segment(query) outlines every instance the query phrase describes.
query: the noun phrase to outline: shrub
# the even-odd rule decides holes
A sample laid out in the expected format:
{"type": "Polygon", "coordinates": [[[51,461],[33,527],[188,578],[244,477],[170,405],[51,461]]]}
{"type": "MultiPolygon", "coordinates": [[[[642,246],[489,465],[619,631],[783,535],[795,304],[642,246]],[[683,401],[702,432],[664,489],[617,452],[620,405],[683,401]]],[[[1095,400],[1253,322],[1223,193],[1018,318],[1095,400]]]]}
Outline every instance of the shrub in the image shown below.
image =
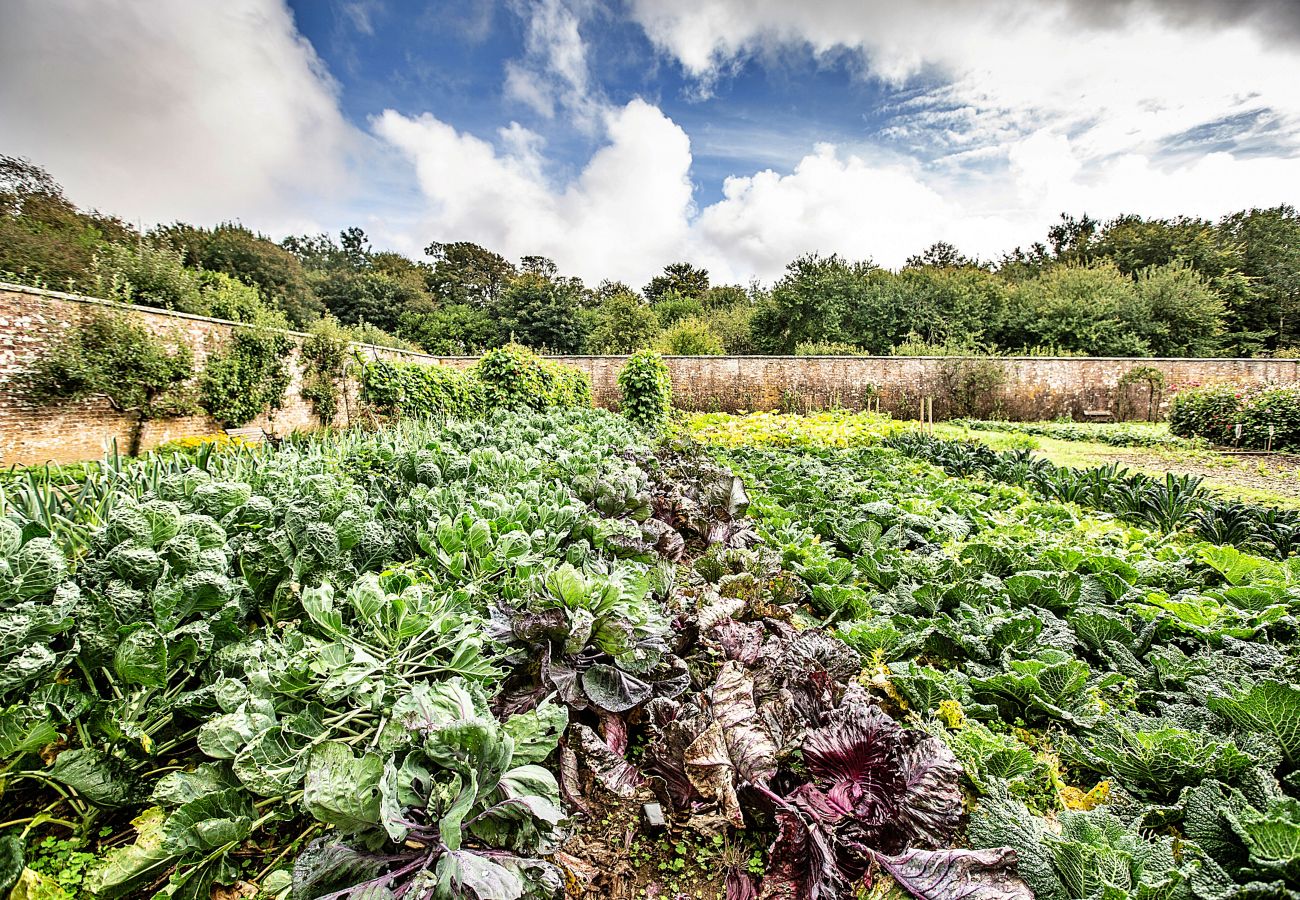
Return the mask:
{"type": "Polygon", "coordinates": [[[696,317],[689,317],[676,323],[662,333],[655,348],[664,354],[689,356],[720,355],[724,353],[724,346],[705,321],[696,317]]]}
{"type": "Polygon", "coordinates": [[[313,410],[322,424],[329,425],[337,415],[343,380],[346,376],[350,334],[330,315],[315,322],[301,347],[302,379],[300,394],[312,404],[313,410]]]}
{"type": "Polygon", "coordinates": [[[871,355],[868,351],[854,344],[843,342],[829,341],[825,342],[801,342],[796,345],[794,355],[799,356],[867,356],[871,355]]]}
{"type": "Polygon", "coordinates": [[[656,431],[662,429],[670,417],[672,408],[672,389],[668,369],[659,353],[651,351],[642,351],[632,355],[618,376],[618,384],[622,397],[621,410],[624,416],[640,427],[656,431]]]}
{"type": "Polygon", "coordinates": [[[1240,421],[1242,403],[1241,390],[1224,384],[1181,390],[1173,397],[1169,420],[1170,432],[1181,437],[1202,437],[1214,443],[1223,444],[1231,443],[1233,439],[1233,426],[1240,421]]]}
{"type": "Polygon", "coordinates": [[[472,371],[441,366],[383,360],[374,360],[364,364],[360,372],[361,400],[383,416],[423,418],[432,417],[475,418],[483,412],[484,404],[482,385],[472,371]]]}
{"type": "Polygon", "coordinates": [[[280,409],[291,378],[286,360],[293,348],[293,341],[286,333],[267,328],[250,328],[235,329],[228,342],[208,359],[200,383],[200,397],[202,404],[215,419],[227,427],[243,426],[268,409],[280,409]]]}
{"type": "Polygon", "coordinates": [[[1268,445],[1270,425],[1273,429],[1272,448],[1289,448],[1300,447],[1300,386],[1294,386],[1265,388],[1246,396],[1240,414],[1240,421],[1243,425],[1242,444],[1249,447],[1264,447],[1268,445]]]}
{"type": "Polygon", "coordinates": [[[482,384],[485,403],[490,408],[526,408],[539,409],[551,406],[591,406],[591,384],[589,376],[580,370],[543,359],[519,344],[509,344],[485,353],[472,370],[482,384]]]}
{"type": "Polygon", "coordinates": [[[141,427],[146,420],[188,413],[194,408],[185,387],[193,374],[192,352],[178,337],[168,341],[155,336],[143,324],[130,317],[96,310],[56,342],[45,356],[37,361],[28,375],[26,388],[31,399],[44,405],[99,395],[105,397],[114,409],[138,415],[129,454],[138,454],[141,427]]]}
{"type": "Polygon", "coordinates": [[[360,372],[362,401],[380,414],[389,417],[434,417],[475,418],[490,408],[524,408],[538,409],[554,406],[574,407],[591,405],[591,380],[585,372],[544,359],[516,344],[488,352],[473,368],[465,370],[444,366],[377,360],[365,363],[360,372]]]}

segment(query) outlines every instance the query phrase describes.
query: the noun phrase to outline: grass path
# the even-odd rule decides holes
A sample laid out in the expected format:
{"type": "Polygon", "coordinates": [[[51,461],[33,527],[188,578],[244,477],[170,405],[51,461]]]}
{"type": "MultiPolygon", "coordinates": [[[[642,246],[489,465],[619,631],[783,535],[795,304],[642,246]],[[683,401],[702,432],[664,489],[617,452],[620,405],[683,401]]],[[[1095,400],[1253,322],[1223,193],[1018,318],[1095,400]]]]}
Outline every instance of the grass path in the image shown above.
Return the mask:
{"type": "Polygon", "coordinates": [[[1223,496],[1250,502],[1300,508],[1300,457],[1280,454],[1268,456],[1236,456],[1208,450],[1119,447],[1094,442],[1072,441],[1004,432],[976,430],[954,425],[936,424],[935,433],[939,437],[978,440],[996,449],[1032,448],[1058,465],[1084,468],[1116,463],[1133,470],[1155,475],[1171,472],[1205,477],[1205,487],[1223,496]]]}

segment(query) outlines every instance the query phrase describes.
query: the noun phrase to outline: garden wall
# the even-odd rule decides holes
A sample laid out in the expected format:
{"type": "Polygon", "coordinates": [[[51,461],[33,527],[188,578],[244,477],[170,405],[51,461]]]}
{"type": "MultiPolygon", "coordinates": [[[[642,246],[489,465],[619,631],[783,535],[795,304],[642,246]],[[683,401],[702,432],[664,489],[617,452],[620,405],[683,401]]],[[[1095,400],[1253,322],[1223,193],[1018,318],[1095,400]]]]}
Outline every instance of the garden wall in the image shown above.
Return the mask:
{"type": "MultiPolygon", "coordinates": [[[[157,335],[178,335],[193,350],[195,370],[200,372],[209,354],[222,345],[238,324],[210,318],[119,304],[97,299],[0,283],[0,466],[93,459],[101,456],[114,441],[123,452],[130,444],[136,417],[115,411],[101,398],[50,406],[37,405],[25,399],[19,378],[37,357],[63,333],[97,309],[109,309],[118,314],[137,318],[157,335]]],[[[292,381],[285,395],[285,407],[248,423],[276,434],[319,427],[321,423],[300,393],[301,369],[296,348],[289,360],[292,381]]],[[[169,440],[220,433],[222,426],[206,414],[146,422],[141,437],[141,448],[150,449],[169,440]]],[[[335,425],[347,425],[358,411],[356,384],[347,384],[335,425]]],[[[432,360],[420,354],[366,347],[362,351],[376,356],[432,360]]]]}
{"type": "MultiPolygon", "coordinates": [[[[925,397],[933,398],[936,419],[958,415],[999,416],[1021,420],[1039,420],[1068,415],[1082,420],[1086,411],[1103,409],[1131,418],[1162,415],[1169,396],[1180,387],[1208,383],[1256,384],[1300,381],[1300,361],[1261,359],[1134,359],[1120,358],[758,357],[669,357],[677,406],[694,411],[809,410],[837,405],[857,409],[878,399],[882,408],[901,418],[915,418],[925,397]],[[1152,399],[1146,380],[1122,387],[1124,376],[1140,365],[1160,371],[1165,387],[1152,399]]],[[[129,445],[133,418],[114,411],[101,399],[45,408],[26,401],[17,378],[56,337],[97,307],[137,317],[158,334],[178,333],[194,351],[196,370],[239,324],[126,305],[61,293],[0,284],[0,466],[97,458],[114,439],[122,449],[129,445]]],[[[299,390],[300,372],[296,351],[289,360],[293,377],[283,409],[250,423],[281,433],[320,426],[299,390]]],[[[598,405],[617,407],[616,376],[627,358],[622,356],[574,356],[555,359],[590,373],[598,405]]],[[[147,423],[141,445],[147,449],[171,439],[217,433],[221,427],[205,415],[147,423]]],[[[365,354],[464,367],[475,362],[471,357],[441,357],[364,347],[365,354]]],[[[348,384],[335,425],[347,425],[359,415],[356,384],[348,384]]]]}

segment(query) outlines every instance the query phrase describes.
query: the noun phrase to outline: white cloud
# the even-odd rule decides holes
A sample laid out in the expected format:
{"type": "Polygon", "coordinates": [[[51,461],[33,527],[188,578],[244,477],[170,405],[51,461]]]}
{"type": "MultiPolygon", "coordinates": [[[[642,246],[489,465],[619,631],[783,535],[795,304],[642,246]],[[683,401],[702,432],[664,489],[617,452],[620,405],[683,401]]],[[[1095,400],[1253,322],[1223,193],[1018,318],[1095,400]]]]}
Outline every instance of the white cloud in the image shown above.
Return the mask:
{"type": "Polygon", "coordinates": [[[310,44],[297,33],[289,11],[280,0],[223,0],[219,3],[145,3],[126,0],[6,0],[0,32],[0,152],[26,156],[50,170],[76,202],[147,223],[177,219],[207,222],[236,218],[278,231],[302,224],[303,196],[334,194],[346,181],[345,156],[354,137],[339,112],[333,83],[310,44]]]}
{"type": "Polygon", "coordinates": [[[604,277],[623,277],[639,284],[685,250],[691,212],[690,153],[688,136],[655,106],[638,100],[604,112],[602,123],[607,143],[593,155],[577,177],[567,184],[552,184],[546,176],[539,137],[515,123],[500,133],[501,150],[480,138],[461,132],[430,114],[410,118],[389,109],[374,121],[374,132],[410,158],[429,204],[428,217],[415,228],[424,240],[472,240],[514,257],[535,253],[553,258],[563,271],[594,281],[604,277]]]}
{"type": "Polygon", "coordinates": [[[964,148],[990,142],[999,144],[1047,126],[1072,137],[1080,155],[1091,160],[1132,150],[1150,151],[1161,141],[1202,124],[1251,109],[1270,107],[1283,119],[1283,138],[1292,149],[1300,148],[1300,96],[1294,91],[1300,44],[1276,41],[1252,7],[1235,20],[1229,15],[1207,18],[1211,4],[1201,4],[1199,17],[1176,5],[1161,9],[1150,3],[1110,3],[1103,17],[1088,4],[1053,0],[1031,3],[1008,0],[963,3],[950,0],[829,0],[794,4],[778,0],[633,0],[632,11],[653,42],[677,59],[688,74],[708,82],[738,58],[776,46],[804,45],[821,54],[846,48],[862,53],[865,73],[895,87],[930,87],[903,107],[889,134],[916,144],[964,148]]]}
{"type": "Polygon", "coordinates": [[[517,13],[526,19],[525,60],[506,63],[505,97],[523,104],[547,118],[553,117],[557,105],[566,110],[578,126],[588,131],[598,127],[603,108],[601,100],[593,95],[587,64],[587,46],[580,33],[581,16],[569,0],[535,0],[515,5],[517,13]]]}

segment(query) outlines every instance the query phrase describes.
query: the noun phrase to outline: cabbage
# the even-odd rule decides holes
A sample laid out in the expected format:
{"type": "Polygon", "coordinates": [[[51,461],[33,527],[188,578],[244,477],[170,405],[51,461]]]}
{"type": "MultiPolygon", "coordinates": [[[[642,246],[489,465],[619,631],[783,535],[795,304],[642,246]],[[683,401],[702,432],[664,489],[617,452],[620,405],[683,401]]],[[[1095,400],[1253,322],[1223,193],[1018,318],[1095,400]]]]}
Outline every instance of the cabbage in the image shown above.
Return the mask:
{"type": "Polygon", "coordinates": [[[175,503],[159,500],[152,500],[140,506],[139,510],[149,522],[150,532],[147,544],[152,547],[157,547],[176,535],[180,529],[181,519],[181,513],[179,508],[175,503]]]}
{"type": "Polygon", "coordinates": [[[181,517],[180,524],[180,533],[194,537],[197,541],[200,549],[205,550],[225,547],[227,536],[225,530],[210,516],[199,514],[188,514],[181,517]]]}
{"type": "Polygon", "coordinates": [[[275,520],[275,506],[269,497],[257,495],[251,498],[223,523],[228,527],[235,526],[249,527],[254,526],[271,526],[275,520]]]}
{"type": "Polygon", "coordinates": [[[199,554],[196,569],[202,571],[226,572],[229,567],[229,560],[224,550],[216,548],[202,550],[199,554]]]}
{"type": "Polygon", "coordinates": [[[212,481],[199,485],[192,494],[192,501],[198,509],[215,518],[221,518],[242,506],[249,501],[252,493],[250,485],[239,482],[212,481]]]}
{"type": "Polygon", "coordinates": [[[198,541],[193,535],[181,533],[176,535],[164,543],[158,548],[158,552],[161,557],[173,571],[181,574],[192,571],[198,567],[200,555],[200,546],[198,541]]]}
{"type": "Polygon", "coordinates": [[[106,550],[126,542],[149,545],[152,527],[148,518],[137,505],[123,505],[115,508],[110,512],[105,525],[98,536],[98,541],[106,550]]]}
{"type": "Polygon", "coordinates": [[[67,564],[62,552],[50,538],[34,538],[22,546],[14,558],[9,575],[14,594],[21,599],[34,599],[52,593],[67,576],[67,564]]]}
{"type": "Polygon", "coordinates": [[[233,592],[231,583],[224,573],[213,571],[199,571],[186,576],[183,582],[183,589],[188,599],[196,610],[217,608],[224,604],[233,592]]]}
{"type": "Polygon", "coordinates": [[[18,551],[22,538],[21,528],[12,520],[5,518],[0,518],[0,557],[11,557],[18,551]]]}
{"type": "Polygon", "coordinates": [[[164,567],[163,559],[151,549],[136,545],[122,544],[113,549],[106,559],[113,572],[123,579],[136,585],[147,586],[154,584],[161,575],[164,567]]]}
{"type": "Polygon", "coordinates": [[[340,549],[345,551],[351,549],[361,538],[366,519],[363,513],[355,509],[345,509],[338,516],[333,523],[340,549]]]}

